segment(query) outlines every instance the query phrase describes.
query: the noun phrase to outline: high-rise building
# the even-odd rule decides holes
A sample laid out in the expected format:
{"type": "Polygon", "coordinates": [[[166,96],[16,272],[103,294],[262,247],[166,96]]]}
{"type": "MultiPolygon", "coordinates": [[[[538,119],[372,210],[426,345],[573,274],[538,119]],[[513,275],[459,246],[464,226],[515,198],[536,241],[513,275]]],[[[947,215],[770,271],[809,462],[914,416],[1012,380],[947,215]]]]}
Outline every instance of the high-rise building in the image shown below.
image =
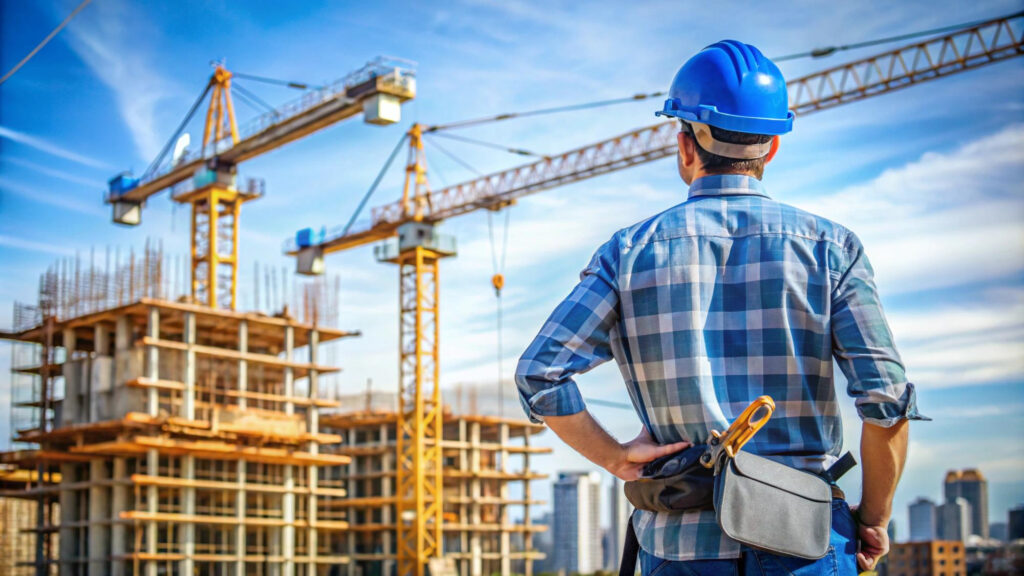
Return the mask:
{"type": "Polygon", "coordinates": [[[553,522],[554,570],[563,570],[568,574],[574,573],[587,574],[600,570],[602,566],[602,553],[600,519],[600,505],[601,475],[596,472],[562,472],[553,486],[554,515],[553,522]]]}
{"type": "Polygon", "coordinates": [[[965,469],[960,471],[950,470],[946,475],[944,485],[946,502],[951,502],[958,498],[964,498],[971,505],[971,532],[985,538],[989,538],[988,500],[987,481],[978,469],[965,469]]]}
{"type": "Polygon", "coordinates": [[[923,541],[929,541],[935,539],[937,535],[937,528],[936,507],[933,501],[922,497],[914,501],[909,507],[909,540],[914,542],[923,541]]]}
{"type": "Polygon", "coordinates": [[[1024,505],[1018,505],[1010,510],[1008,514],[1007,533],[1007,540],[1012,541],[1024,538],[1024,505]]]}
{"type": "Polygon", "coordinates": [[[957,497],[938,507],[938,538],[942,540],[966,542],[968,536],[973,533],[971,524],[972,512],[970,503],[962,497],[957,497]]]}
{"type": "Polygon", "coordinates": [[[609,525],[605,540],[605,568],[613,572],[617,570],[620,564],[627,523],[633,510],[632,506],[626,498],[624,492],[623,482],[617,478],[613,476],[609,494],[609,525]]]}
{"type": "Polygon", "coordinates": [[[989,528],[990,534],[990,538],[996,540],[1003,542],[1007,541],[1007,522],[992,522],[989,528]]]}

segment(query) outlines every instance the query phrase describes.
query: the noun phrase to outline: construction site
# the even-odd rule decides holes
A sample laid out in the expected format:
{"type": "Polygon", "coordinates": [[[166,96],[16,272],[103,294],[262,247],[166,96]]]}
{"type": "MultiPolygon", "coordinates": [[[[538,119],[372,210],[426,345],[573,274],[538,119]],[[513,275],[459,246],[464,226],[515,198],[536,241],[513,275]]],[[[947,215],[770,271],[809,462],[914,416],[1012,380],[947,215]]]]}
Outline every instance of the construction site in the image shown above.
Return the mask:
{"type": "MultiPolygon", "coordinates": [[[[187,116],[143,175],[114,175],[104,198],[116,224],[139,226],[146,203],[162,192],[192,212],[188,254],[178,258],[156,241],[130,251],[61,259],[41,272],[38,291],[14,306],[13,324],[1,334],[12,343],[11,450],[0,454],[0,574],[77,575],[177,574],[403,576],[534,576],[534,563],[543,558],[534,537],[548,527],[533,522],[549,499],[530,486],[545,477],[536,466],[552,449],[536,444],[545,427],[525,419],[513,387],[497,396],[472,389],[442,388],[440,262],[457,254],[456,242],[435,229],[446,219],[481,210],[500,212],[530,194],[675,155],[677,125],[662,122],[462,183],[433,189],[429,179],[424,136],[516,117],[508,114],[437,125],[412,124],[380,173],[404,151],[404,187],[399,198],[337,228],[304,228],[283,243],[298,276],[266,267],[247,288],[240,280],[242,207],[268,194],[262,180],[238,176],[239,164],[352,118],[377,126],[401,122],[403,105],[416,97],[416,65],[396,58],[380,58],[326,86],[299,86],[302,97],[239,124],[233,99],[259,100],[236,84],[247,76],[218,65],[187,116]],[[339,280],[326,274],[328,254],[370,244],[378,262],[393,265],[398,275],[398,328],[398,379],[365,391],[342,380],[347,344],[362,334],[339,313],[339,280]],[[181,137],[192,121],[202,124],[202,146],[190,152],[181,137]]],[[[789,80],[790,108],[801,117],[1024,54],[1021,14],[979,23],[789,80]]],[[[500,311],[504,275],[496,269],[492,282],[500,311]]]]}

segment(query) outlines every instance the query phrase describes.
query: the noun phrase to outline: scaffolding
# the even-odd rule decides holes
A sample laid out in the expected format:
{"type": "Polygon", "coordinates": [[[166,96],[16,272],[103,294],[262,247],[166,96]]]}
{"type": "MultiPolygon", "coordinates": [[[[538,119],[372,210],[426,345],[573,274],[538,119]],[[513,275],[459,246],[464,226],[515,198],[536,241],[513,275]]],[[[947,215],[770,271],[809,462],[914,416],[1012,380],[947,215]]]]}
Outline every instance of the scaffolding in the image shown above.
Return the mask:
{"type": "Polygon", "coordinates": [[[2,496],[35,499],[40,520],[31,529],[39,534],[36,545],[20,552],[19,565],[36,566],[36,573],[88,574],[322,574],[348,559],[333,552],[347,522],[335,501],[345,497],[340,471],[350,457],[320,450],[322,446],[339,443],[341,436],[320,432],[319,413],[338,404],[322,397],[319,377],[338,371],[319,362],[320,345],[358,334],[298,321],[290,316],[233,312],[155,298],[141,298],[134,302],[63,319],[44,313],[42,322],[9,335],[21,345],[37,347],[39,364],[14,366],[17,373],[35,376],[31,393],[40,395],[20,408],[32,408],[39,419],[15,430],[16,441],[37,447],[6,453],[2,461],[26,471],[38,471],[34,482],[4,490],[2,496]]]}
{"type": "MultiPolygon", "coordinates": [[[[550,453],[550,448],[533,445],[530,439],[545,428],[524,420],[476,414],[456,414],[446,405],[443,415],[441,450],[443,495],[441,557],[453,561],[454,569],[462,576],[533,574],[533,563],[545,557],[534,548],[533,536],[548,527],[532,523],[532,511],[545,502],[533,498],[530,482],[547,477],[531,469],[531,456],[550,453]]],[[[343,573],[349,576],[388,576],[397,568],[398,523],[412,524],[416,520],[408,512],[400,517],[396,514],[397,462],[396,457],[398,414],[393,408],[375,408],[321,416],[323,428],[338,432],[344,439],[343,444],[333,449],[352,458],[343,478],[349,498],[332,503],[348,511],[350,527],[341,544],[340,552],[353,560],[343,573]]],[[[365,405],[381,406],[383,397],[376,395],[365,400],[365,405]]],[[[350,406],[362,406],[356,400],[350,406]]]]}
{"type": "MultiPolygon", "coordinates": [[[[14,574],[125,574],[389,575],[395,572],[399,526],[416,520],[396,513],[398,394],[369,391],[341,395],[333,378],[340,370],[324,360],[324,351],[358,333],[324,326],[337,312],[337,283],[322,279],[294,287],[276,313],[219,310],[190,301],[187,283],[175,283],[167,258],[157,246],[135,256],[109,258],[102,268],[76,258],[60,261],[42,276],[37,304],[16,304],[13,330],[2,335],[13,342],[12,415],[14,450],[0,454],[0,510],[18,510],[15,531],[22,536],[5,557],[14,574]]],[[[530,443],[543,427],[500,416],[516,398],[511,384],[490,391],[460,386],[446,394],[451,404],[440,408],[443,504],[440,549],[462,576],[533,574],[533,561],[544,557],[533,548],[533,534],[545,528],[531,523],[531,480],[544,478],[531,470],[531,456],[551,451],[530,443]]],[[[288,285],[265,269],[267,302],[289,294],[288,285]]]]}

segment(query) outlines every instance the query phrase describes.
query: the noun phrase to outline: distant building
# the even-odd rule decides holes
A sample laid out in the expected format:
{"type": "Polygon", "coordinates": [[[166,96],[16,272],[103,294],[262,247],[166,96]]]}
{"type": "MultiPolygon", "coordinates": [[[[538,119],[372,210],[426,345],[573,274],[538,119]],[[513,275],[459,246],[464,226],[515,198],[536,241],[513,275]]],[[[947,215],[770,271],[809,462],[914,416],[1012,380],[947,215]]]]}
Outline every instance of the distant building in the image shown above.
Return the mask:
{"type": "Polygon", "coordinates": [[[1007,540],[1011,541],[1024,538],[1024,505],[1019,505],[1010,510],[1008,514],[1007,533],[1007,540]]]}
{"type": "Polygon", "coordinates": [[[978,469],[966,469],[959,471],[952,470],[946,473],[944,485],[946,502],[951,502],[958,498],[964,498],[970,504],[971,510],[970,533],[979,535],[983,538],[989,538],[988,501],[987,481],[978,469]]]}
{"type": "Polygon", "coordinates": [[[886,576],[966,576],[965,557],[965,550],[962,542],[954,541],[933,540],[924,542],[909,542],[892,544],[890,551],[885,563],[886,576]]]}
{"type": "Polygon", "coordinates": [[[1006,522],[994,522],[990,524],[989,531],[991,539],[998,540],[1006,543],[1008,531],[1007,530],[1008,526],[1006,522]]]}
{"type": "Polygon", "coordinates": [[[938,523],[938,539],[943,540],[966,542],[968,537],[973,534],[971,522],[972,518],[972,508],[968,501],[960,496],[945,503],[937,509],[938,523]]]}
{"type": "Polygon", "coordinates": [[[897,539],[897,524],[895,520],[891,518],[887,526],[887,534],[890,542],[895,542],[897,539]]]}
{"type": "Polygon", "coordinates": [[[537,551],[545,555],[544,559],[539,560],[534,563],[534,573],[550,572],[555,571],[553,553],[554,549],[552,524],[553,520],[553,515],[551,511],[547,511],[542,516],[533,519],[533,525],[543,525],[548,527],[547,531],[539,532],[534,535],[533,541],[534,547],[537,551]]]}
{"type": "Polygon", "coordinates": [[[936,507],[933,501],[926,498],[919,498],[909,506],[909,540],[913,542],[934,540],[937,536],[937,528],[936,507]]]}
{"type": "Polygon", "coordinates": [[[606,533],[605,544],[605,568],[613,572],[618,570],[621,560],[622,547],[625,540],[626,526],[633,508],[625,497],[624,492],[623,482],[616,477],[612,477],[612,481],[609,493],[609,527],[606,533]]]}
{"type": "Polygon", "coordinates": [[[563,570],[568,574],[575,573],[588,574],[602,569],[602,548],[600,523],[601,477],[598,472],[562,472],[553,486],[554,513],[553,522],[554,570],[563,570]]]}

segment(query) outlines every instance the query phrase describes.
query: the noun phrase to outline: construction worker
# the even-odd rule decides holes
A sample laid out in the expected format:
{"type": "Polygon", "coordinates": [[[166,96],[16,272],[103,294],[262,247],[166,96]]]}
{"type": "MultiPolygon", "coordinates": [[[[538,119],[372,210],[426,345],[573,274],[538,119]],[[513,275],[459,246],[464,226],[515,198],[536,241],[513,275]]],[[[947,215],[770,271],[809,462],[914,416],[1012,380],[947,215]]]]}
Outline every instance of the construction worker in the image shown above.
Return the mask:
{"type": "Polygon", "coordinates": [[[727,39],[705,48],[685,63],[676,75],[660,116],[678,119],[678,173],[690,190],[678,205],[621,230],[597,250],[573,291],[553,312],[518,363],[516,381],[524,408],[532,420],[545,423],[569,446],[624,481],[639,478],[643,463],[708,440],[711,429],[724,430],[753,399],[766,394],[776,399],[775,415],[744,449],[810,472],[821,473],[837,460],[842,448],[842,430],[833,374],[833,357],[838,361],[863,422],[861,448],[863,488],[856,516],[841,497],[834,499],[830,552],[821,560],[805,560],[751,549],[723,535],[712,510],[690,510],[676,513],[637,511],[632,520],[641,548],[640,560],[643,576],[684,574],[855,573],[871,569],[888,550],[887,528],[893,495],[904,465],[908,439],[907,420],[919,419],[914,386],[908,383],[881,306],[868,259],[856,234],[838,224],[773,200],[760,180],[783,135],[793,128],[785,81],[777,66],[755,47],[727,39]],[[614,357],[643,426],[637,438],[622,444],[609,435],[587,410],[574,377],[614,357]]]}

